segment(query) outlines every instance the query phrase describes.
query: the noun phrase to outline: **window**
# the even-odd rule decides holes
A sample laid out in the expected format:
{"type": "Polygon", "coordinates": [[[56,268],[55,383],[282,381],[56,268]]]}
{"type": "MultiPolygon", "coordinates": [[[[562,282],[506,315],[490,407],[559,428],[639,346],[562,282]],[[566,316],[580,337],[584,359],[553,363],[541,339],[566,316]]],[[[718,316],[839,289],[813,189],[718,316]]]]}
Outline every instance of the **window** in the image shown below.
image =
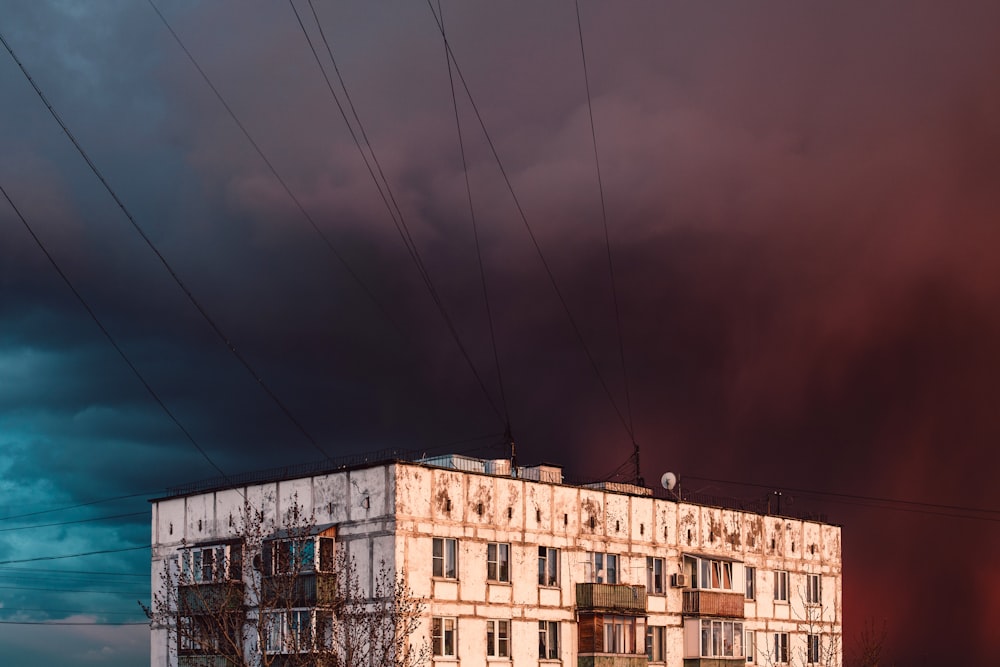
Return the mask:
{"type": "Polygon", "coordinates": [[[222,628],[215,625],[225,626],[221,623],[217,624],[204,616],[179,616],[177,629],[179,649],[182,654],[216,654],[220,647],[220,639],[225,636],[222,628]]]}
{"type": "Polygon", "coordinates": [[[491,657],[504,658],[510,658],[510,620],[487,620],[487,655],[491,657]]]}
{"type": "Polygon", "coordinates": [[[242,578],[242,546],[238,543],[234,544],[216,545],[191,549],[181,556],[182,576],[181,583],[196,583],[217,582],[231,580],[237,580],[242,578]]]}
{"type": "Polygon", "coordinates": [[[292,609],[265,613],[265,652],[270,654],[285,653],[298,653],[315,651],[326,638],[325,628],[330,625],[330,613],[304,609],[292,609]],[[321,628],[320,633],[316,632],[317,625],[321,628]]]}
{"type": "Polygon", "coordinates": [[[731,621],[703,619],[701,623],[701,657],[743,657],[743,623],[738,621],[731,621]]]}
{"type": "Polygon", "coordinates": [[[806,577],[806,603],[809,604],[817,605],[821,604],[821,577],[817,574],[808,574],[806,577]]]}
{"type": "Polygon", "coordinates": [[[685,570],[691,583],[691,588],[729,590],[734,590],[734,563],[729,561],[688,555],[684,556],[685,570]]]}
{"type": "Polygon", "coordinates": [[[756,588],[755,584],[756,580],[756,567],[745,567],[746,578],[745,597],[748,600],[756,600],[756,588]]]}
{"type": "Polygon", "coordinates": [[[788,602],[788,585],[789,573],[786,571],[774,571],[774,601],[788,602]]]}
{"type": "Polygon", "coordinates": [[[807,637],[807,663],[813,663],[811,664],[819,663],[820,659],[820,636],[815,634],[809,634],[807,637]]]}
{"type": "Polygon", "coordinates": [[[432,652],[434,656],[441,656],[454,657],[456,654],[456,629],[457,621],[453,618],[448,618],[434,617],[432,620],[432,652]]]}
{"type": "Polygon", "coordinates": [[[646,557],[647,581],[647,593],[662,594],[664,591],[664,571],[665,567],[663,558],[646,557]]]}
{"type": "Polygon", "coordinates": [[[755,646],[754,635],[752,631],[748,630],[745,635],[745,641],[744,646],[746,654],[746,663],[753,663],[754,661],[755,646]]]}
{"type": "Polygon", "coordinates": [[[603,617],[604,641],[603,648],[605,653],[628,654],[642,654],[643,648],[642,643],[645,636],[645,622],[643,618],[607,615],[603,617]]]}
{"type": "Polygon", "coordinates": [[[544,586],[559,586],[559,550],[554,548],[539,547],[538,552],[538,584],[544,586]]]}
{"type": "Polygon", "coordinates": [[[453,579],[457,579],[457,540],[450,538],[433,538],[433,552],[432,556],[433,564],[432,576],[453,579]]]}
{"type": "Polygon", "coordinates": [[[664,662],[666,657],[665,642],[665,632],[666,628],[662,626],[650,626],[647,628],[646,641],[646,654],[649,662],[664,662]]]}
{"type": "Polygon", "coordinates": [[[505,543],[488,543],[487,548],[487,578],[489,581],[502,582],[510,582],[510,577],[509,567],[510,559],[510,545],[505,543]]]}
{"type": "Polygon", "coordinates": [[[264,574],[269,575],[298,574],[304,572],[331,572],[335,569],[334,562],[334,539],[329,537],[305,537],[301,538],[270,540],[265,542],[262,547],[264,567],[264,574]]]}
{"type": "Polygon", "coordinates": [[[614,554],[608,554],[600,552],[591,552],[589,555],[590,559],[591,583],[601,583],[618,584],[618,556],[614,554]]]}
{"type": "Polygon", "coordinates": [[[774,633],[773,638],[773,657],[776,664],[788,664],[788,633],[774,633]]]}
{"type": "Polygon", "coordinates": [[[539,658],[556,660],[560,658],[559,649],[559,635],[560,623],[552,621],[539,621],[539,658]]]}

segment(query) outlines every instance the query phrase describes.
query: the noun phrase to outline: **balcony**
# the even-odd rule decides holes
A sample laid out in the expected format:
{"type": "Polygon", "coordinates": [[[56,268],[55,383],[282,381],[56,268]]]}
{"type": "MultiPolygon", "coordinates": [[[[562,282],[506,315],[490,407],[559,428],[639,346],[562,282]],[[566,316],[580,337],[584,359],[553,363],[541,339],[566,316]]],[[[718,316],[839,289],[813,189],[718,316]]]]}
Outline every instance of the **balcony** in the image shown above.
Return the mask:
{"type": "Polygon", "coordinates": [[[717,657],[705,657],[701,658],[684,658],[683,663],[683,667],[741,667],[746,664],[746,659],[742,657],[727,658],[717,657]]]}
{"type": "Polygon", "coordinates": [[[242,581],[222,581],[181,585],[178,590],[180,607],[189,615],[212,614],[228,611],[238,611],[243,607],[244,599],[244,585],[242,581]]]}
{"type": "Polygon", "coordinates": [[[635,615],[645,615],[647,608],[647,596],[645,586],[633,586],[625,584],[579,583],[576,586],[576,606],[578,610],[595,610],[619,612],[635,615]]]}
{"type": "Polygon", "coordinates": [[[328,608],[336,606],[339,601],[337,597],[336,575],[331,573],[312,572],[295,575],[276,575],[264,577],[263,584],[263,592],[266,599],[278,601],[281,606],[296,607],[319,607],[328,608]]]}
{"type": "Polygon", "coordinates": [[[686,615],[702,615],[721,616],[735,618],[744,618],[744,593],[725,592],[712,590],[696,590],[684,590],[683,595],[683,606],[682,613],[686,615]]]}
{"type": "Polygon", "coordinates": [[[649,663],[646,655],[619,654],[591,654],[587,655],[580,655],[577,660],[577,667],[647,667],[649,663]]]}

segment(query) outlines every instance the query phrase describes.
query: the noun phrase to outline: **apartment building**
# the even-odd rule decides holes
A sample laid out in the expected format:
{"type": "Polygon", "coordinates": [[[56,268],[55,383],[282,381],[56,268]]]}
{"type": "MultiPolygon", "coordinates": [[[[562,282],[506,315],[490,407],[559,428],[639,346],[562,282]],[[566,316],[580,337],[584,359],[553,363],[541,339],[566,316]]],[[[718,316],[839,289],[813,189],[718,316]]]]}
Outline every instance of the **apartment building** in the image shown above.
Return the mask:
{"type": "MultiPolygon", "coordinates": [[[[296,549],[309,563],[310,593],[275,626],[275,639],[246,651],[282,651],[281,632],[319,631],[333,552],[344,549],[355,561],[360,581],[371,591],[380,564],[404,574],[414,596],[425,602],[420,627],[413,638],[430,643],[432,667],[540,666],[591,667],[705,667],[747,665],[842,665],[841,531],[838,526],[811,520],[697,504],[635,485],[611,483],[577,485],[565,484],[560,467],[544,465],[511,469],[509,461],[445,456],[416,461],[390,460],[282,478],[261,476],[236,486],[195,486],[152,501],[152,583],[154,592],[163,587],[167,571],[197,573],[178,580],[182,589],[221,585],[235,597],[236,626],[254,617],[253,602],[243,586],[249,577],[269,575],[281,567],[274,544],[290,542],[282,518],[291,506],[301,506],[314,520],[315,527],[296,549]],[[241,543],[238,514],[245,505],[256,507],[268,534],[258,548],[241,543]]],[[[152,667],[193,666],[205,651],[154,623],[151,640],[152,667]]]]}

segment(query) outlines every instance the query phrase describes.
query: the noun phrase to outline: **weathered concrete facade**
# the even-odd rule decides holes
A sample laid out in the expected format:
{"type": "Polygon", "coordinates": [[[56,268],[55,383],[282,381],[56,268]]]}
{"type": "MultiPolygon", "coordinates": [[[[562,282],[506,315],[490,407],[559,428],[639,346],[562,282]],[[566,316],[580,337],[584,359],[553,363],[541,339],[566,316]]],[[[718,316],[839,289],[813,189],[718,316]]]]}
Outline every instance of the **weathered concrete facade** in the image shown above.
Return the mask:
{"type": "MultiPolygon", "coordinates": [[[[524,478],[562,479],[552,468],[528,469],[515,479],[501,463],[483,462],[483,468],[443,456],[432,465],[397,461],[300,478],[154,500],[152,519],[152,585],[158,591],[165,562],[184,546],[217,544],[239,534],[243,496],[262,509],[269,530],[279,531],[284,510],[297,501],[318,523],[335,525],[337,547],[350,550],[368,587],[381,563],[404,573],[415,595],[426,600],[424,633],[435,645],[434,665],[534,665],[559,662],[567,667],[646,665],[841,664],[841,530],[833,525],[653,498],[648,490],[621,484],[590,488],[524,478]],[[473,472],[445,467],[454,464],[475,468],[473,472]]],[[[152,666],[169,667],[178,664],[164,629],[152,630],[152,666]]]]}

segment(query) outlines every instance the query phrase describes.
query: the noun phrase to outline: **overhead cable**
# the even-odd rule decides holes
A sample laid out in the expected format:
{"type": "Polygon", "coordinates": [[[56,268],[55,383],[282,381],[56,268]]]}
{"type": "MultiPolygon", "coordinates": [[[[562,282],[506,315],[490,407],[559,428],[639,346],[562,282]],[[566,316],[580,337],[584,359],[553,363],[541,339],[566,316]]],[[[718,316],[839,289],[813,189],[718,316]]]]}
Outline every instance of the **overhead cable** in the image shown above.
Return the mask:
{"type": "Polygon", "coordinates": [[[331,458],[323,447],[319,444],[292,413],[238,349],[233,341],[221,328],[176,272],[117,194],[103,174],[84,149],[54,108],[6,40],[0,32],[0,40],[52,116],[72,143],[88,166],[123,213],[129,222],[187,298],[216,335],[307,441],[326,458],[331,458]]]}
{"type": "Polygon", "coordinates": [[[422,280],[445,323],[462,356],[476,380],[488,403],[499,418],[502,414],[485,384],[460,337],[456,327],[436,289],[418,250],[372,145],[368,138],[340,72],[330,46],[311,0],[309,4],[323,42],[360,133],[364,140],[371,158],[367,154],[337,94],[310,35],[293,0],[288,0],[291,7],[330,92],[374,183],[385,206],[422,280]]]}
{"type": "MultiPolygon", "coordinates": [[[[583,349],[590,366],[624,428],[631,438],[632,434],[628,421],[620,409],[596,362],[570,309],[561,289],[536,237],[505,168],[490,134],[456,58],[450,44],[446,42],[446,47],[452,58],[456,73],[469,100],[481,129],[522,222],[526,229],[532,244],[561,306],[568,319],[577,340],[583,349]]],[[[444,33],[443,27],[431,0],[426,0],[440,32],[444,33]]]]}
{"type": "Polygon", "coordinates": [[[477,222],[471,189],[470,178],[452,68],[452,60],[445,31],[443,13],[440,0],[438,0],[438,10],[441,17],[442,35],[447,65],[450,92],[462,164],[466,193],[477,258],[481,285],[489,329],[490,338],[502,407],[506,424],[506,438],[511,439],[510,417],[499,356],[494,322],[481,247],[477,222]]]}

